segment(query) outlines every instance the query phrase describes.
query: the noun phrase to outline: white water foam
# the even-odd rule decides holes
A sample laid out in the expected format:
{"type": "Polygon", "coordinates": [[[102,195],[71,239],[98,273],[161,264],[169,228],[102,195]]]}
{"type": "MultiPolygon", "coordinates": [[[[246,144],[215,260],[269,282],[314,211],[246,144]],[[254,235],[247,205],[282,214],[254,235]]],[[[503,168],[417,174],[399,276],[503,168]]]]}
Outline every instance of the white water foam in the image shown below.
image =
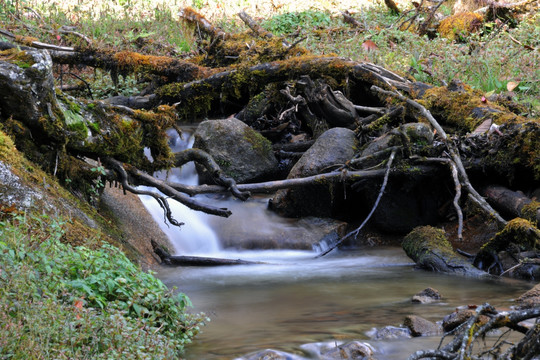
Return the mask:
{"type": "MultiPolygon", "coordinates": [[[[185,223],[180,227],[174,226],[165,221],[164,215],[163,211],[155,199],[149,196],[141,195],[140,198],[147,210],[170,240],[177,254],[204,255],[214,254],[220,252],[220,243],[217,235],[208,224],[209,215],[202,212],[193,210],[182,204],[173,200],[168,201],[173,216],[176,220],[185,223]]],[[[154,174],[157,178],[164,179],[188,185],[198,185],[198,176],[193,161],[179,168],[173,169],[168,172],[161,172],[154,174]]],[[[192,134],[185,130],[183,135],[186,139],[180,138],[174,130],[167,132],[170,138],[169,142],[173,152],[178,152],[192,147],[194,140],[192,134]]],[[[155,191],[155,189],[141,186],[140,189],[151,191],[155,191]]]]}

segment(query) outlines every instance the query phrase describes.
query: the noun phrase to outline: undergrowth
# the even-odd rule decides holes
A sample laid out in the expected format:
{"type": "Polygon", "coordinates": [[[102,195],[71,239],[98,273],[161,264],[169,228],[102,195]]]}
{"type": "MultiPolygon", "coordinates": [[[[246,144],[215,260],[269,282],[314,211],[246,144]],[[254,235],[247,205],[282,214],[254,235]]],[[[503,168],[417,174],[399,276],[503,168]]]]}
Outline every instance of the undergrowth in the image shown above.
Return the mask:
{"type": "Polygon", "coordinates": [[[29,218],[18,216],[0,222],[0,359],[176,359],[185,347],[198,332],[205,319],[200,315],[191,315],[185,311],[190,304],[189,300],[182,292],[176,295],[151,273],[143,272],[118,249],[106,244],[94,250],[84,247],[76,247],[60,242],[64,233],[62,221],[45,216],[29,218]]]}

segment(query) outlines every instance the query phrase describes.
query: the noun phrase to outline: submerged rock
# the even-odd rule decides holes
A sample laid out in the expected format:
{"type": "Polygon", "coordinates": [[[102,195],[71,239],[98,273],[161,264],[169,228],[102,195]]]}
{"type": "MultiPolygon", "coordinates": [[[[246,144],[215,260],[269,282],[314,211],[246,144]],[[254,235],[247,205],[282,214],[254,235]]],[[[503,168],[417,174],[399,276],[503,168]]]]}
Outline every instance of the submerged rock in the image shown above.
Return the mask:
{"type": "MultiPolygon", "coordinates": [[[[321,135],[312,146],[297,162],[288,175],[287,179],[300,178],[327,172],[345,163],[353,157],[358,144],[354,131],[344,128],[332,128],[321,135]]],[[[343,186],[322,183],[315,185],[305,186],[298,189],[279,190],[271,201],[270,208],[281,215],[291,217],[313,216],[330,217],[343,199],[343,186]]]]}
{"type": "MultiPolygon", "coordinates": [[[[278,172],[278,162],[274,155],[270,141],[238,119],[231,118],[220,120],[208,120],[200,123],[194,135],[195,139],[193,147],[203,150],[210,154],[225,173],[239,183],[243,183],[268,180],[278,172]]],[[[201,182],[210,182],[210,177],[204,169],[197,167],[201,182]]]]}
{"type": "Polygon", "coordinates": [[[429,287],[416,294],[412,297],[412,302],[415,303],[427,304],[430,303],[437,301],[441,299],[441,296],[438,290],[429,287]]]}
{"type": "Polygon", "coordinates": [[[379,329],[374,328],[366,334],[372,339],[375,340],[385,340],[404,339],[412,337],[410,329],[406,327],[387,326],[379,329]]]}

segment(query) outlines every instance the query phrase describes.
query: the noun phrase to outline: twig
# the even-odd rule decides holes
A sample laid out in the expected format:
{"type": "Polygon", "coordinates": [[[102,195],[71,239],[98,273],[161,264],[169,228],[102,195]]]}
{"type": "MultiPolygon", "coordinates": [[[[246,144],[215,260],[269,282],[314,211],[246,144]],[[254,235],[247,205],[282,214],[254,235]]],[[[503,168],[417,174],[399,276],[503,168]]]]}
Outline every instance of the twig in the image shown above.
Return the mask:
{"type": "Polygon", "coordinates": [[[536,51],[537,49],[529,45],[525,44],[522,43],[509,34],[507,34],[510,38],[512,41],[528,50],[536,51]]]}
{"type": "MultiPolygon", "coordinates": [[[[262,38],[271,39],[275,36],[272,33],[264,29],[248,14],[244,11],[242,11],[237,14],[246,25],[258,36],[262,38]]],[[[288,48],[292,47],[285,39],[281,39],[283,47],[288,48]]]]}
{"type": "Polygon", "coordinates": [[[382,107],[371,107],[356,105],[354,105],[354,107],[357,111],[370,113],[381,114],[381,115],[386,113],[386,108],[382,107]]]}
{"type": "Polygon", "coordinates": [[[0,29],[0,34],[10,38],[19,43],[37,48],[44,49],[59,51],[74,52],[75,48],[71,47],[67,47],[54,45],[36,41],[32,38],[22,36],[18,36],[4,29],[0,29]]]}
{"type": "Polygon", "coordinates": [[[463,240],[462,232],[463,228],[463,213],[461,208],[459,204],[459,200],[461,197],[461,190],[462,186],[459,180],[458,169],[455,163],[451,159],[445,158],[429,158],[411,157],[418,159],[422,161],[433,162],[440,162],[448,164],[450,167],[455,187],[455,195],[453,200],[453,204],[457,214],[458,218],[458,228],[457,232],[458,240],[461,241],[463,240]]]}
{"type": "Polygon", "coordinates": [[[398,150],[394,149],[389,157],[386,171],[382,185],[377,198],[370,212],[366,218],[360,226],[347,234],[328,249],[322,253],[316,256],[316,258],[320,258],[320,257],[324,256],[333,250],[347,239],[353,235],[356,237],[360,231],[365,225],[369,220],[375,211],[381,199],[385,189],[387,183],[393,160],[397,151],[398,150]]]}

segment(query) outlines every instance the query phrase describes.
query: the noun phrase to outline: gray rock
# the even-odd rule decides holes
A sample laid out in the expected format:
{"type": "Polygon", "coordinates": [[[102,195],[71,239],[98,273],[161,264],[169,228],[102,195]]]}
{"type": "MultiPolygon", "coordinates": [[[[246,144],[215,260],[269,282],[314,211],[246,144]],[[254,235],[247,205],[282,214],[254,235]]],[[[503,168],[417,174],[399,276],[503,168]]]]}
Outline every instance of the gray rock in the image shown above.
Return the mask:
{"type": "Polygon", "coordinates": [[[404,339],[412,337],[411,333],[410,328],[404,327],[387,326],[379,329],[375,328],[368,332],[367,334],[371,339],[376,340],[383,340],[404,339]]]}
{"type": "Polygon", "coordinates": [[[441,296],[438,290],[429,287],[416,294],[412,297],[412,302],[417,303],[426,304],[431,303],[437,301],[441,299],[441,296]]]}
{"type": "Polygon", "coordinates": [[[411,332],[412,337],[426,336],[437,335],[441,332],[440,327],[436,324],[430,321],[419,316],[414,315],[410,315],[405,318],[403,325],[407,327],[411,332]]]}
{"type": "MultiPolygon", "coordinates": [[[[271,142],[238,119],[231,118],[220,120],[208,120],[200,123],[194,135],[195,139],[193,147],[204,150],[211,155],[225,173],[240,183],[268,180],[278,171],[278,163],[273,153],[271,142]]],[[[205,170],[197,168],[202,182],[210,182],[209,177],[205,170]]]]}
{"type": "Polygon", "coordinates": [[[18,51],[12,48],[13,54],[10,61],[4,61],[0,62],[0,112],[4,118],[12,117],[16,119],[25,119],[26,123],[32,124],[37,126],[40,118],[44,113],[47,113],[47,106],[55,105],[56,99],[54,91],[54,81],[52,73],[52,60],[49,54],[46,50],[30,50],[18,51]],[[26,106],[19,106],[24,103],[26,106]]]}
{"type": "MultiPolygon", "coordinates": [[[[358,145],[355,133],[351,130],[344,128],[332,128],[321,135],[312,146],[304,154],[290,171],[288,179],[305,177],[328,171],[328,169],[341,165],[352,158],[358,145]]],[[[328,217],[332,215],[333,211],[343,199],[343,190],[340,185],[318,184],[295,189],[279,190],[269,204],[271,208],[281,215],[293,217],[312,216],[328,217]]]]}

